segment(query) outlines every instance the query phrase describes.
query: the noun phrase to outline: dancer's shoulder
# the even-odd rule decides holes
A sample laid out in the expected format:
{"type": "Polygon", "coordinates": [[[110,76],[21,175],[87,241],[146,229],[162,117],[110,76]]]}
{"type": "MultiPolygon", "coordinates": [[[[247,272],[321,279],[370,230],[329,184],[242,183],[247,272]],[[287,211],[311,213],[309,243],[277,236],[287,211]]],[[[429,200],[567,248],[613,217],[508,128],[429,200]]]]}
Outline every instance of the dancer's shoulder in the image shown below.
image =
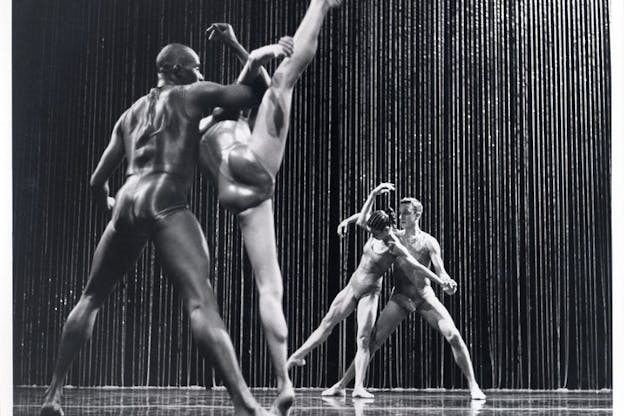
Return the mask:
{"type": "Polygon", "coordinates": [[[426,245],[430,250],[431,251],[439,251],[440,249],[440,245],[437,239],[429,233],[423,232],[424,234],[424,240],[426,245]]]}

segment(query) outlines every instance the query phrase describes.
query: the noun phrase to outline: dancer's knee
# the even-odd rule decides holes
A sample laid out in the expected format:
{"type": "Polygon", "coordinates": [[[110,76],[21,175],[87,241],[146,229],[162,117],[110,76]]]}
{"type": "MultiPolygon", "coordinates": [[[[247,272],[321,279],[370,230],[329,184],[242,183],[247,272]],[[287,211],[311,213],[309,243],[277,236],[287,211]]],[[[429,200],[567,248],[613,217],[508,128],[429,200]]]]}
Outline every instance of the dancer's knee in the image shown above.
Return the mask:
{"type": "Polygon", "coordinates": [[[95,294],[87,293],[83,293],[80,299],[73,310],[80,311],[81,314],[97,314],[101,308],[105,299],[95,294]]]}
{"type": "Polygon", "coordinates": [[[370,351],[371,341],[370,336],[368,335],[358,335],[357,340],[357,347],[359,351],[368,352],[370,351]]]}
{"type": "Polygon", "coordinates": [[[276,341],[280,343],[284,343],[287,341],[288,335],[288,330],[286,325],[272,325],[271,327],[271,331],[269,335],[276,341]]]}
{"type": "Polygon", "coordinates": [[[63,331],[70,334],[71,338],[75,340],[80,340],[83,342],[90,338],[92,333],[95,320],[103,302],[96,297],[83,294],[78,302],[72,310],[67,319],[64,325],[63,331]]]}
{"type": "Polygon", "coordinates": [[[205,307],[197,306],[189,311],[189,319],[192,333],[196,340],[201,343],[202,340],[212,344],[217,344],[224,340],[228,336],[223,327],[217,322],[211,318],[210,313],[205,307]]]}
{"type": "Polygon", "coordinates": [[[380,347],[383,340],[379,339],[376,329],[373,329],[373,332],[371,333],[370,340],[370,351],[372,352],[376,352],[380,347]]]}
{"type": "Polygon", "coordinates": [[[207,320],[207,315],[203,307],[197,304],[193,304],[195,305],[190,306],[188,311],[189,315],[189,319],[192,332],[194,333],[201,329],[205,326],[207,320]]]}
{"type": "Polygon", "coordinates": [[[451,344],[459,342],[461,339],[459,332],[453,322],[449,320],[445,319],[439,321],[438,324],[439,329],[442,334],[446,339],[451,344]]]}
{"type": "Polygon", "coordinates": [[[180,285],[180,293],[185,310],[190,316],[194,313],[197,314],[197,311],[214,312],[218,313],[217,304],[213,290],[209,280],[196,278],[198,279],[180,279],[184,283],[180,285]]]}
{"type": "Polygon", "coordinates": [[[258,285],[258,293],[260,297],[260,302],[279,302],[281,307],[283,295],[283,288],[282,284],[278,284],[268,283],[265,282],[258,285]]]}

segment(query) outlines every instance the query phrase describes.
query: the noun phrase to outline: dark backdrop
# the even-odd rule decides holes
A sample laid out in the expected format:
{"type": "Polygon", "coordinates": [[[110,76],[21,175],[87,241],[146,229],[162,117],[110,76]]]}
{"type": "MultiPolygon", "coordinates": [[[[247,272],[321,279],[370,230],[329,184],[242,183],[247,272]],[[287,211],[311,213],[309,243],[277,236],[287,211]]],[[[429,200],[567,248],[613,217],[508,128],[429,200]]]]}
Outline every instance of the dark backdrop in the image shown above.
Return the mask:
{"type": "MultiPolygon", "coordinates": [[[[421,227],[439,239],[448,271],[459,282],[459,292],[451,298],[436,291],[453,316],[471,352],[477,377],[485,388],[611,388],[610,72],[607,0],[505,0],[347,1],[341,9],[332,12],[322,31],[317,55],[296,88],[287,149],[275,196],[278,251],[285,282],[284,305],[290,329],[289,352],[300,345],[318,323],[357,265],[366,235],[353,229],[342,242],[334,235],[337,222],[359,209],[369,191],[380,181],[396,182],[397,194],[379,199],[380,206],[395,205],[401,195],[420,197],[425,207],[421,227]]],[[[147,0],[22,0],[13,3],[13,34],[14,380],[16,384],[46,384],[50,378],[62,325],[84,285],[93,251],[108,219],[89,202],[88,180],[119,114],[155,84],[154,57],[162,45],[176,40],[199,50],[207,80],[233,82],[241,67],[221,45],[208,43],[203,31],[214,21],[232,22],[243,45],[253,48],[294,32],[308,2],[301,0],[161,1],[147,0]]],[[[74,364],[67,382],[76,385],[211,385],[212,366],[199,358],[190,338],[188,322],[150,247],[103,308],[91,340],[74,364]]],[[[261,333],[252,277],[233,217],[218,206],[205,178],[198,176],[190,202],[205,231],[213,259],[211,278],[247,380],[253,387],[272,384],[269,356],[261,333]]],[[[465,387],[446,342],[415,314],[395,333],[372,362],[369,385],[379,387],[465,387]]],[[[349,317],[294,375],[296,386],[328,386],[355,354],[355,320],[349,317]]],[[[384,281],[383,305],[393,282],[390,274],[384,281]]],[[[120,169],[111,182],[116,191],[123,176],[120,169]]]]}

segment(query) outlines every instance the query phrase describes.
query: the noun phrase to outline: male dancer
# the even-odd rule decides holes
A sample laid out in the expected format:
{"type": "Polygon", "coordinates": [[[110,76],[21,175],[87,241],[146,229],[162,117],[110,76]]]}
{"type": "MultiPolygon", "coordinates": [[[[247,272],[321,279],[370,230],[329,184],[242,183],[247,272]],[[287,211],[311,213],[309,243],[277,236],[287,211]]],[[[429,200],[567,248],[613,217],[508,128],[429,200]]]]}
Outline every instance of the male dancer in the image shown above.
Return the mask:
{"type": "MultiPolygon", "coordinates": [[[[473,367],[467,347],[446,308],[437,298],[427,277],[414,271],[410,265],[398,258],[394,267],[395,285],[391,296],[376,322],[372,337],[370,351],[374,354],[397,327],[411,312],[418,311],[427,322],[444,336],[451,346],[455,360],[468,382],[471,398],[475,400],[485,400],[486,396],[480,389],[474,375],[473,367]]],[[[439,243],[435,238],[420,229],[419,222],[424,208],[417,199],[408,197],[401,200],[399,210],[399,223],[402,229],[396,232],[397,237],[413,256],[422,264],[428,267],[432,266],[436,275],[445,280],[450,278],[444,267],[439,243]]],[[[325,396],[344,395],[346,386],[360,369],[352,363],[339,382],[321,394],[325,396]]],[[[358,214],[343,221],[338,227],[338,233],[342,238],[349,223],[357,220],[358,214]]],[[[372,393],[360,390],[357,397],[373,398],[372,393]]],[[[365,373],[357,378],[364,379],[367,367],[362,367],[365,373]]]]}
{"type": "Polygon", "coordinates": [[[60,403],[63,381],[71,363],[83,344],[90,338],[97,313],[116,284],[135,261],[148,241],[153,241],[161,263],[182,297],[185,309],[189,316],[192,332],[201,354],[215,363],[232,398],[236,415],[266,414],[250,393],[241,374],[232,344],[218,310],[218,305],[208,279],[210,260],[206,242],[198,222],[187,206],[187,197],[194,178],[199,138],[198,125],[203,113],[216,106],[227,105],[239,109],[258,104],[262,93],[244,85],[225,86],[203,81],[198,55],[190,47],[172,43],[162,49],[156,59],[158,85],[123,113],[115,125],[110,142],[90,180],[96,202],[105,209],[114,211],[95,252],[88,281],[79,301],[70,314],[63,328],[55,370],[41,409],[41,415],[63,415],[60,403]],[[108,179],[125,156],[128,162],[125,182],[114,200],[109,196],[108,179]]]}

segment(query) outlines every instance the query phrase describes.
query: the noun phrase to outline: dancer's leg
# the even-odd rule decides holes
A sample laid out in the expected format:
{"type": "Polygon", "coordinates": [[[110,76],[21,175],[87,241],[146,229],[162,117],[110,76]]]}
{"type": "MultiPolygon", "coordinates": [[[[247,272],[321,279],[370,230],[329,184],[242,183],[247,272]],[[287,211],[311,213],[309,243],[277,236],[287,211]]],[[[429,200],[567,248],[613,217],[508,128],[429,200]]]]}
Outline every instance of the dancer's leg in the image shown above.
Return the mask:
{"type": "Polygon", "coordinates": [[[208,280],[210,263],[207,245],[199,224],[191,212],[185,209],[167,217],[161,224],[160,229],[155,233],[154,240],[158,255],[168,275],[180,292],[185,308],[189,315],[192,333],[199,350],[204,357],[210,357],[217,367],[232,398],[237,415],[265,414],[253,397],[242,376],[230,338],[220,315],[214,293],[208,280]]]}
{"type": "Polygon", "coordinates": [[[318,38],[323,21],[330,7],[341,3],[335,0],[311,0],[309,7],[294,36],[294,52],[291,57],[283,60],[278,67],[272,78],[270,87],[266,92],[260,105],[249,145],[251,150],[263,161],[263,164],[274,176],[281,166],[289,124],[292,93],[295,84],[316,53],[318,38]]]}
{"type": "Polygon", "coordinates": [[[300,348],[289,357],[287,364],[288,369],[295,365],[300,366],[305,365],[304,357],[313,349],[327,339],[335,325],[345,319],[356,307],[356,299],[354,296],[353,290],[349,284],[335,297],[327,313],[318,328],[313,332],[300,348]]]}
{"type": "Polygon", "coordinates": [[[357,352],[354,360],[355,366],[355,384],[352,396],[362,398],[373,398],[374,396],[365,390],[363,384],[366,377],[367,369],[371,353],[371,335],[377,313],[379,295],[378,291],[362,297],[358,302],[357,315],[358,332],[357,333],[357,352]]]}
{"type": "MultiPolygon", "coordinates": [[[[392,300],[390,299],[381,312],[376,322],[371,335],[371,345],[370,349],[371,353],[371,358],[379,348],[396,329],[400,324],[409,314],[407,310],[392,300]]],[[[341,379],[333,386],[323,392],[322,395],[327,396],[332,396],[336,395],[341,396],[345,394],[345,389],[350,381],[355,377],[355,359],[348,368],[341,379]]]]}
{"type": "Polygon", "coordinates": [[[69,315],[63,329],[60,342],[58,356],[51,383],[45,395],[40,415],[45,416],[57,416],[63,414],[60,404],[63,383],[71,363],[81,348],[91,336],[96,317],[104,301],[128,268],[135,262],[146,242],[145,238],[139,238],[120,234],[115,231],[111,223],[109,223],[96,249],[92,262],[89,279],[80,299],[69,315]]]}
{"type": "Polygon", "coordinates": [[[468,382],[472,400],[483,400],[486,396],[481,390],[475,378],[472,364],[469,352],[465,343],[455,325],[448,311],[440,301],[434,296],[428,296],[422,306],[422,308],[418,310],[428,323],[442,334],[450,344],[455,360],[468,382]]]}
{"type": "Polygon", "coordinates": [[[273,367],[276,373],[279,395],[274,408],[281,414],[286,414],[294,398],[294,391],[286,368],[287,350],[287,326],[282,307],[283,284],[281,273],[277,259],[272,200],[267,200],[257,206],[247,210],[238,215],[239,224],[244,240],[245,245],[254,273],[255,280],[259,296],[259,308],[267,342],[272,358],[273,367]]]}

